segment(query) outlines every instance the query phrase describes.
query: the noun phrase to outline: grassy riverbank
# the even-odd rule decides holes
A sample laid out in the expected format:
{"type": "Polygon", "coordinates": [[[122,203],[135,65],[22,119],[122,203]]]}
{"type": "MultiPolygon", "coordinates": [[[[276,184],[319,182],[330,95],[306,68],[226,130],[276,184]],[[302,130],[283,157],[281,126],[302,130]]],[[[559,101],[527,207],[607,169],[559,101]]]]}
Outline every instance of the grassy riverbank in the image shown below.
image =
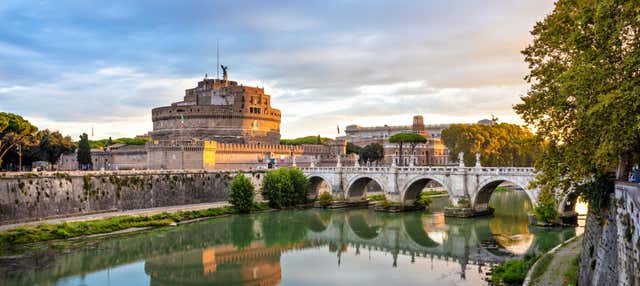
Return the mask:
{"type": "MultiPolygon", "coordinates": [[[[203,210],[185,211],[180,211],[172,213],[163,213],[146,216],[119,216],[103,219],[73,222],[67,222],[55,224],[41,224],[34,226],[28,226],[20,227],[6,231],[0,232],[0,249],[11,245],[70,238],[89,235],[109,233],[124,230],[131,228],[150,227],[161,227],[184,221],[202,218],[233,214],[237,213],[236,209],[230,206],[225,207],[211,208],[203,210]]],[[[253,211],[263,211],[269,209],[267,203],[260,203],[254,206],[253,211]]]]}

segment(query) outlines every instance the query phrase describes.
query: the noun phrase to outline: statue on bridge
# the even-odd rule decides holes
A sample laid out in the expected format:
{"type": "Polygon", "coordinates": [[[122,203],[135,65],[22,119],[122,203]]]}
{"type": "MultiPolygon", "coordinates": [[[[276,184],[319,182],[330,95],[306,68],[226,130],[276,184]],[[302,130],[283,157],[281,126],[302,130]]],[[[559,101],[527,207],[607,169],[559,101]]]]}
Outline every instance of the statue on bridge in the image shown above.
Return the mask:
{"type": "Polygon", "coordinates": [[[459,152],[458,156],[459,166],[460,167],[465,167],[464,158],[464,152],[459,152]]]}
{"type": "Polygon", "coordinates": [[[481,164],[480,157],[481,156],[479,152],[475,154],[476,164],[475,162],[475,167],[477,168],[481,168],[481,164]]]}

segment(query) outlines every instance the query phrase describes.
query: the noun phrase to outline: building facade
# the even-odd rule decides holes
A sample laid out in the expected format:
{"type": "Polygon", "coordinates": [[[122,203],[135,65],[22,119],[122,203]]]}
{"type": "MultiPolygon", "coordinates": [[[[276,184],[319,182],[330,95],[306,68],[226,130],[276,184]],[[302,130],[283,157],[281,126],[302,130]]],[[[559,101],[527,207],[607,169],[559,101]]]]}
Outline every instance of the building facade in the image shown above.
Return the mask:
{"type": "MultiPolygon", "coordinates": [[[[414,116],[412,125],[398,126],[386,126],[364,127],[356,125],[350,125],[345,128],[345,136],[336,138],[361,146],[365,146],[374,143],[381,144],[384,149],[384,158],[382,163],[386,165],[396,164],[406,166],[413,165],[417,166],[436,165],[448,165],[456,162],[450,162],[448,149],[441,140],[441,134],[444,129],[448,128],[451,124],[431,124],[425,125],[423,116],[418,115],[414,116]],[[400,156],[398,145],[393,143],[389,143],[389,137],[399,133],[416,133],[421,135],[426,138],[427,142],[423,144],[418,144],[412,152],[411,146],[403,146],[402,156],[400,156]]],[[[481,120],[476,124],[491,124],[491,120],[481,120]]]]}

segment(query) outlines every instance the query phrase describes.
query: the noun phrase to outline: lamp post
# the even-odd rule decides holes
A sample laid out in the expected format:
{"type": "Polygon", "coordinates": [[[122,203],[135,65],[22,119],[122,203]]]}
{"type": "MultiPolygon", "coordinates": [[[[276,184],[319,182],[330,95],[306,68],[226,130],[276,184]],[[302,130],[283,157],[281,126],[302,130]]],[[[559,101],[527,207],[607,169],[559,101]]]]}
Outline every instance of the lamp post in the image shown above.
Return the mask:
{"type": "Polygon", "coordinates": [[[22,152],[21,145],[19,142],[16,146],[19,157],[19,171],[22,171],[22,152]]]}

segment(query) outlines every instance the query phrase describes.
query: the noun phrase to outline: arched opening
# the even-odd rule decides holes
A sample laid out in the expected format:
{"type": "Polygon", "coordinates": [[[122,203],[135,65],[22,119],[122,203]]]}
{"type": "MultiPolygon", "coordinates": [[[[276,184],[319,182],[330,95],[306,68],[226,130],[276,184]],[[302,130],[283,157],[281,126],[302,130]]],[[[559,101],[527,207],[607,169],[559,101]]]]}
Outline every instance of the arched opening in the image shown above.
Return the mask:
{"type": "Polygon", "coordinates": [[[481,212],[493,208],[494,210],[499,209],[499,214],[512,215],[524,213],[524,216],[531,208],[533,203],[529,195],[522,186],[506,180],[494,180],[483,185],[476,195],[472,206],[476,212],[481,212]]]}
{"type": "Polygon", "coordinates": [[[529,230],[529,224],[528,213],[532,211],[533,203],[529,195],[522,186],[506,180],[495,180],[484,185],[477,194],[473,206],[475,211],[480,212],[493,212],[494,216],[489,222],[489,229],[496,244],[502,249],[504,249],[513,254],[520,255],[526,253],[530,248],[533,241],[533,236],[529,230]]]}
{"type": "Polygon", "coordinates": [[[384,192],[382,186],[375,180],[369,177],[361,177],[352,182],[347,191],[347,200],[366,200],[367,195],[376,194],[383,194],[384,192]]]}
{"type": "Polygon", "coordinates": [[[327,192],[331,194],[331,186],[328,181],[321,177],[317,176],[313,176],[309,178],[310,185],[310,189],[308,197],[311,199],[315,199],[321,194],[325,192],[327,192]]]}
{"type": "Polygon", "coordinates": [[[442,208],[449,204],[450,200],[448,196],[447,191],[441,183],[431,178],[420,178],[408,184],[405,190],[404,195],[402,199],[405,205],[414,205],[419,198],[420,193],[424,195],[429,196],[432,201],[437,200],[434,205],[442,208]]]}
{"type": "Polygon", "coordinates": [[[563,199],[560,203],[558,210],[559,218],[564,224],[572,224],[576,225],[583,226],[586,221],[586,215],[588,211],[588,206],[587,202],[583,200],[577,192],[572,191],[565,195],[563,199]]]}

